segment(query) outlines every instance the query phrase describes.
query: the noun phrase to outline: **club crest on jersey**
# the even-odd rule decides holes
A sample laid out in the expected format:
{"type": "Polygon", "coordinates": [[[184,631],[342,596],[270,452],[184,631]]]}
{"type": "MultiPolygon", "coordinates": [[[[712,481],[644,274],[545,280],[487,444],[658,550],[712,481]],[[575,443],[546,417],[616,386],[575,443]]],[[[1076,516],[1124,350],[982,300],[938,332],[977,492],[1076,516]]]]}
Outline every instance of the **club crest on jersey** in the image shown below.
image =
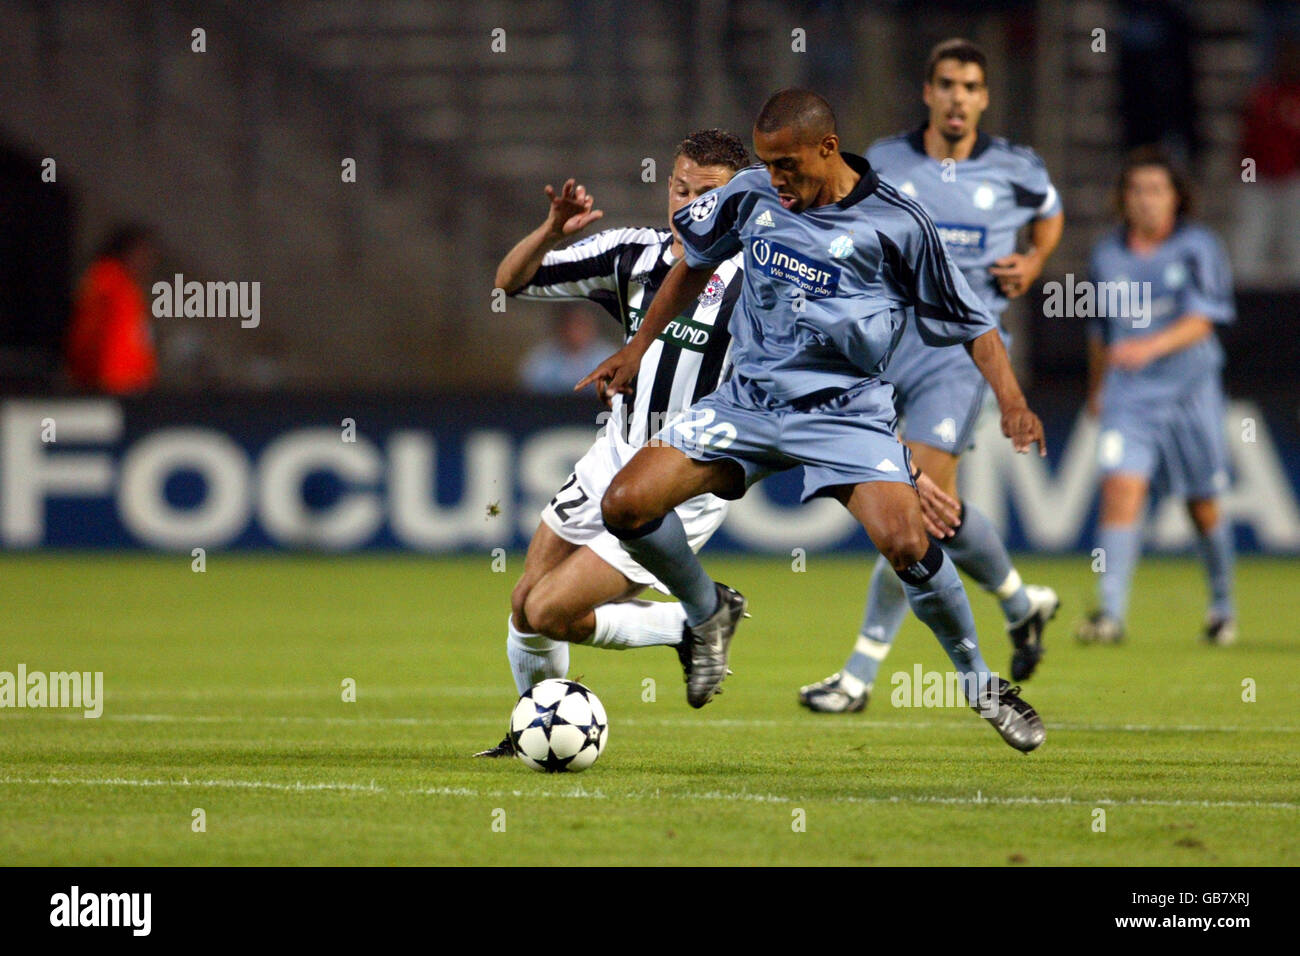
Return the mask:
{"type": "Polygon", "coordinates": [[[846,258],[852,254],[854,250],[854,245],[850,235],[844,234],[837,237],[830,245],[828,251],[832,258],[841,259],[846,258]]]}
{"type": "Polygon", "coordinates": [[[1177,289],[1184,285],[1187,279],[1187,270],[1182,262],[1171,262],[1165,267],[1163,277],[1165,285],[1173,289],[1177,289]]]}
{"type": "Polygon", "coordinates": [[[717,200],[717,193],[711,193],[691,203],[689,217],[695,221],[702,221],[708,218],[713,212],[716,206],[717,200]]]}
{"type": "Polygon", "coordinates": [[[995,203],[996,195],[992,187],[987,184],[981,184],[975,190],[973,194],[972,201],[976,208],[983,210],[991,209],[995,203]]]}
{"type": "Polygon", "coordinates": [[[704,306],[714,305],[722,301],[726,287],[725,283],[716,272],[711,277],[702,293],[698,297],[698,302],[704,306]]]}

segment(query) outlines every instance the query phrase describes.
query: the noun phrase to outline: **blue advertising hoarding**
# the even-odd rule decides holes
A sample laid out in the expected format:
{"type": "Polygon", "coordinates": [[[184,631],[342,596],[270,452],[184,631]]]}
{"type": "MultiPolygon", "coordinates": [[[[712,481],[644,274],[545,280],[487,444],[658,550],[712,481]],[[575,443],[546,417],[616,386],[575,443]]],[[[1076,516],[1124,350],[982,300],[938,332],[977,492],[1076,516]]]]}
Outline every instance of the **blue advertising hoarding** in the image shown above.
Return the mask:
{"type": "MultiPolygon", "coordinates": [[[[596,436],[604,416],[590,402],[508,394],[427,396],[220,397],[197,399],[12,398],[0,400],[0,543],[5,548],[135,548],[188,551],[193,548],[382,549],[471,553],[524,548],[546,503],[596,436]]],[[[996,414],[987,414],[977,431],[977,446],[962,465],[962,495],[982,507],[1007,535],[1011,549],[1066,552],[1090,549],[1096,517],[1095,425],[1073,401],[1037,402],[1049,435],[1049,457],[1017,456],[1000,434],[996,414]]],[[[1222,501],[1242,549],[1300,554],[1300,438],[1287,408],[1235,399],[1224,416],[1235,476],[1222,501]]],[[[870,548],[865,535],[833,500],[798,505],[798,472],[773,477],[735,505],[710,548],[771,553],[870,548]]],[[[1151,545],[1167,550],[1191,546],[1191,529],[1177,501],[1158,502],[1147,525],[1151,545]]]]}

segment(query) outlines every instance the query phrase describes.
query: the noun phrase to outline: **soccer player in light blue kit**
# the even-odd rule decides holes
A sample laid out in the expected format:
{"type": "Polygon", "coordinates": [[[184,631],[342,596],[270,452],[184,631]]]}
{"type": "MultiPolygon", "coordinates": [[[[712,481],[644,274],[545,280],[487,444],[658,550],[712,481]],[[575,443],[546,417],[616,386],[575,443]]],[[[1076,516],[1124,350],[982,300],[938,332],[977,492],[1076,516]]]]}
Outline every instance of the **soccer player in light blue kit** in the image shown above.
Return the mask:
{"type": "Polygon", "coordinates": [[[1123,639],[1130,584],[1141,546],[1141,519],[1151,485],[1184,498],[1197,531],[1211,596],[1204,637],[1213,644],[1230,645],[1236,638],[1232,589],[1234,556],[1231,526],[1220,515],[1218,499],[1229,483],[1221,372],[1224,356],[1213,327],[1234,321],[1235,313],[1230,267],[1223,245],[1211,231],[1188,220],[1190,193],[1183,175],[1162,152],[1149,147],[1133,152],[1122,167],[1117,190],[1124,225],[1095,245],[1090,263],[1098,315],[1089,322],[1089,410],[1100,415],[1099,462],[1103,475],[1099,539],[1106,566],[1099,576],[1100,609],[1078,629],[1083,642],[1114,643],[1123,639]],[[1105,283],[1123,283],[1110,289],[1136,291],[1138,295],[1112,295],[1105,283]]]}
{"type": "Polygon", "coordinates": [[[634,559],[665,584],[686,610],[687,698],[695,708],[707,704],[726,675],[730,642],[747,603],[739,592],[711,580],[690,548],[674,506],[704,491],[735,500],[762,477],[803,464],[805,498],[833,495],[856,517],[901,579],[914,613],[932,629],[960,675],[967,698],[1012,747],[1028,753],[1046,736],[1040,718],[1008,683],[992,674],[981,656],[970,606],[956,569],[929,535],[907,451],[894,432],[893,389],[879,377],[902,333],[914,323],[927,345],[965,344],[999,400],[1003,429],[1019,452],[1044,443],[1041,423],[1024,401],[993,318],[953,264],[931,220],[917,203],[879,179],[865,158],[840,152],[833,112],[823,98],[807,90],[782,90],[768,99],[754,125],[754,150],[762,165],[749,168],[674,215],[686,255],[669,273],[635,337],[577,386],[594,382],[613,393],[627,390],[644,351],[677,312],[703,288],[717,263],[744,252],[744,288],[732,318],[734,375],[644,446],[616,475],[601,500],[604,524],[634,559]]]}
{"type": "MultiPolygon", "coordinates": [[[[986,58],[980,48],[956,37],[935,45],[928,59],[922,96],[930,114],[926,125],[912,132],[879,140],[870,147],[865,157],[882,178],[921,204],[933,220],[951,257],[994,316],[1001,315],[1009,300],[1026,292],[1059,242],[1065,218],[1042,160],[1031,150],[979,132],[979,121],[988,104],[986,58]],[[1031,248],[1024,254],[1016,253],[1017,234],[1029,223],[1031,248]]],[[[962,347],[928,348],[914,326],[907,327],[882,377],[895,386],[895,406],[903,420],[903,438],[918,469],[956,499],[959,456],[972,447],[974,429],[987,395],[987,384],[962,347]]],[[[989,518],[969,503],[963,503],[955,533],[941,542],[956,565],[999,600],[1014,648],[1010,674],[1016,682],[1030,677],[1042,655],[1042,632],[1060,605],[1053,589],[1023,583],[989,518]]],[[[818,713],[859,712],[866,707],[875,678],[906,616],[907,602],[901,586],[882,557],[873,569],[863,622],[852,652],[841,671],[800,689],[800,704],[818,713]]]]}

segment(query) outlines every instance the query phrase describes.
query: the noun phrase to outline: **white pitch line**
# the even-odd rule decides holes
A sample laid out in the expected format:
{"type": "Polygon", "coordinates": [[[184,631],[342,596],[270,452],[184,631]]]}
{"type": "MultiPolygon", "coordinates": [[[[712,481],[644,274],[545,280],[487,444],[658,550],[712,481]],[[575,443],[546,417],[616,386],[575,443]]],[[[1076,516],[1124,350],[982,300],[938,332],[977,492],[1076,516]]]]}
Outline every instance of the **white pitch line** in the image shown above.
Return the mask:
{"type": "MultiPolygon", "coordinates": [[[[435,726],[439,727],[504,725],[498,718],[338,717],[306,715],[189,714],[154,713],[116,714],[106,712],[99,720],[152,723],[273,723],[286,724],[435,726]]],[[[700,729],[706,726],[753,728],[796,728],[802,731],[812,730],[849,731],[865,729],[886,729],[907,730],[937,727],[958,727],[978,730],[983,726],[972,721],[894,720],[851,719],[845,720],[712,718],[648,718],[622,717],[618,723],[631,727],[686,727],[700,729]]],[[[1285,734],[1300,733],[1300,725],[1267,725],[1259,726],[1225,725],[1088,724],[1055,723],[1048,721],[1045,726],[1051,731],[1113,733],[1218,733],[1285,734]]],[[[79,721],[85,719],[80,712],[59,715],[66,719],[79,721]]]]}
{"type": "Polygon", "coordinates": [[[135,779],[118,777],[94,779],[0,777],[0,786],[80,786],[97,787],[242,789],[284,792],[350,792],[399,796],[419,796],[545,798],[643,801],[676,800],[775,803],[895,804],[1064,806],[1069,807],[1128,806],[1171,808],[1300,810],[1300,804],[1294,802],[1157,800],[1141,798],[1116,799],[1104,798],[1086,800],[1073,797],[998,797],[977,792],[975,796],[925,795],[799,797],[749,792],[643,790],[609,794],[599,790],[589,791],[579,785],[564,791],[481,790],[467,787],[391,788],[374,783],[319,782],[315,783],[220,779],[135,779]]]}

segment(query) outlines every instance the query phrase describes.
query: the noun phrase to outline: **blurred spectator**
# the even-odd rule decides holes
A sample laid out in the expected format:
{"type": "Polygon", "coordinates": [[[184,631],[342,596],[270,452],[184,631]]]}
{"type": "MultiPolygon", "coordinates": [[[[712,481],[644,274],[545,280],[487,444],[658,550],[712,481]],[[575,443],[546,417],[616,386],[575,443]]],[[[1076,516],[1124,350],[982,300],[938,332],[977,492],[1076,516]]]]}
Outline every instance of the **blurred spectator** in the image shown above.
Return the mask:
{"type": "Polygon", "coordinates": [[[71,310],[75,211],[72,191],[65,182],[44,182],[42,160],[6,142],[0,132],[0,389],[34,390],[46,387],[52,373],[63,366],[63,346],[71,310]]]}
{"type": "Polygon", "coordinates": [[[145,226],[125,225],[115,228],[82,279],[75,295],[72,319],[67,340],[67,368],[75,383],[85,388],[111,394],[126,394],[147,390],[156,380],[157,364],[146,289],[160,257],[153,233],[145,226]]]}
{"type": "Polygon", "coordinates": [[[1263,0],[1256,12],[1253,44],[1256,52],[1256,63],[1252,78],[1259,79],[1271,73],[1277,65],[1280,45],[1286,42],[1287,38],[1300,35],[1300,4],[1293,0],[1263,0]]]}
{"type": "Polygon", "coordinates": [[[627,67],[627,52],[625,44],[636,28],[630,24],[624,4],[601,2],[597,0],[569,0],[572,48],[571,69],[580,78],[585,108],[593,115],[627,114],[634,115],[640,111],[632,70],[627,67]]]}
{"type": "Polygon", "coordinates": [[[1249,93],[1244,110],[1240,158],[1254,160],[1256,180],[1236,186],[1237,205],[1233,241],[1235,267],[1243,284],[1300,285],[1300,188],[1300,40],[1294,35],[1278,40],[1276,64],[1271,73],[1259,81],[1249,93]]]}
{"type": "Polygon", "coordinates": [[[847,0],[803,0],[799,14],[799,24],[807,30],[808,54],[800,60],[804,68],[803,85],[820,93],[839,109],[846,107],[854,93],[855,79],[853,15],[847,0]]]}
{"type": "Polygon", "coordinates": [[[1161,145],[1184,162],[1195,159],[1199,151],[1192,49],[1192,32],[1184,3],[1179,0],[1123,0],[1119,58],[1120,100],[1125,150],[1130,150],[1143,145],[1161,145]]]}
{"type": "Polygon", "coordinates": [[[530,391],[542,394],[571,394],[576,383],[616,349],[600,336],[595,318],[586,308],[575,304],[563,307],[554,315],[552,339],[537,346],[523,360],[520,375],[521,383],[530,391]]]}

